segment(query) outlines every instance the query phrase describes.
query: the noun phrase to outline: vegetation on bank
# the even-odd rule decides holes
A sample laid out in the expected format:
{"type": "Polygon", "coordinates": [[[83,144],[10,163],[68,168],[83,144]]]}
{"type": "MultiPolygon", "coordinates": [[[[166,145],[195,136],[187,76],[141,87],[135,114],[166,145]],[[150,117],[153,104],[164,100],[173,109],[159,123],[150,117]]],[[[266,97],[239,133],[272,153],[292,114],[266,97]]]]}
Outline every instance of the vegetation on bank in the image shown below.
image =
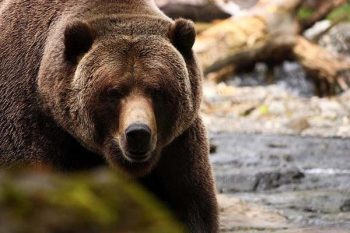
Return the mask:
{"type": "Polygon", "coordinates": [[[63,233],[120,233],[132,232],[153,233],[161,232],[174,233],[180,233],[184,231],[173,219],[165,208],[155,201],[151,196],[131,182],[112,171],[101,170],[89,173],[64,175],[45,173],[20,172],[16,171],[9,172],[1,171],[0,176],[0,232],[15,233],[29,232],[36,233],[56,232],[63,233]]]}

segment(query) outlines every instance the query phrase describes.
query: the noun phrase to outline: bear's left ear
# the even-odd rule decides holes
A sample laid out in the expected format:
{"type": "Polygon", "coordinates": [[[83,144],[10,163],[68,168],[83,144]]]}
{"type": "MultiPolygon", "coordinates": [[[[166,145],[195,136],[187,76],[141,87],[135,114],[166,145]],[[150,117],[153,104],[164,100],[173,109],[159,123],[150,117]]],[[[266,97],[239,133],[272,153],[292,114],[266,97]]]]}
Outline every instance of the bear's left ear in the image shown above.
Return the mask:
{"type": "Polygon", "coordinates": [[[76,62],[77,58],[81,55],[87,52],[91,47],[93,43],[94,39],[94,34],[91,28],[87,23],[79,21],[69,24],[66,28],[64,34],[64,41],[65,49],[64,54],[66,59],[71,62],[76,62]]]}
{"type": "Polygon", "coordinates": [[[195,42],[196,32],[193,22],[189,20],[183,19],[179,18],[181,19],[176,19],[170,30],[169,36],[173,44],[181,53],[185,55],[191,52],[193,46],[195,42]]]}

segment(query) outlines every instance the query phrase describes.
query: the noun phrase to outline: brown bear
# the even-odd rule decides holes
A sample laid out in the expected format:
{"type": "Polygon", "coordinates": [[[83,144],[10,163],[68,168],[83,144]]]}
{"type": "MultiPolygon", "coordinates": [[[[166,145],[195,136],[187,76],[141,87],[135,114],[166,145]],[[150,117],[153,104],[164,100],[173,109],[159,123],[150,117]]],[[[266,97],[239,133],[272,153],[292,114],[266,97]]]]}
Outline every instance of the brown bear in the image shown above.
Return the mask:
{"type": "Polygon", "coordinates": [[[186,224],[190,232],[218,232],[218,217],[214,183],[208,158],[208,144],[205,130],[198,113],[201,99],[201,74],[192,50],[196,35],[192,22],[182,19],[172,21],[157,8],[152,0],[81,0],[43,1],[1,0],[0,8],[0,166],[5,167],[28,165],[49,165],[59,170],[80,170],[107,164],[122,170],[139,181],[172,209],[175,215],[186,224]]]}

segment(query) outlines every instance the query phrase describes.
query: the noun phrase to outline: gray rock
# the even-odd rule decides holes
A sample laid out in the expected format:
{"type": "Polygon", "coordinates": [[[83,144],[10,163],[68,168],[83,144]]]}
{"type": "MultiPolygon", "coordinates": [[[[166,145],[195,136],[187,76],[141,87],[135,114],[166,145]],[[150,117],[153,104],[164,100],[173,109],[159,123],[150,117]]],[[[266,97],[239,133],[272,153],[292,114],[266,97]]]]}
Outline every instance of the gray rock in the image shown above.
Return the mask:
{"type": "Polygon", "coordinates": [[[347,23],[343,22],[345,23],[340,23],[335,26],[319,40],[319,44],[329,50],[335,52],[347,55],[350,55],[350,23],[347,23]]]}
{"type": "Polygon", "coordinates": [[[340,208],[341,211],[346,212],[350,212],[350,199],[346,199],[348,200],[345,200],[340,208]]]}
{"type": "Polygon", "coordinates": [[[231,202],[221,202],[222,218],[222,226],[223,232],[260,232],[311,233],[320,232],[345,233],[350,232],[350,159],[349,153],[350,149],[350,140],[338,138],[325,138],[273,135],[225,133],[216,134],[211,132],[211,141],[217,146],[217,150],[210,158],[213,165],[217,181],[217,187],[221,193],[220,197],[228,197],[231,202]],[[279,217],[270,214],[277,213],[279,217]],[[232,204],[234,199],[239,200],[232,204]],[[251,221],[253,216],[256,221],[251,221]]]}

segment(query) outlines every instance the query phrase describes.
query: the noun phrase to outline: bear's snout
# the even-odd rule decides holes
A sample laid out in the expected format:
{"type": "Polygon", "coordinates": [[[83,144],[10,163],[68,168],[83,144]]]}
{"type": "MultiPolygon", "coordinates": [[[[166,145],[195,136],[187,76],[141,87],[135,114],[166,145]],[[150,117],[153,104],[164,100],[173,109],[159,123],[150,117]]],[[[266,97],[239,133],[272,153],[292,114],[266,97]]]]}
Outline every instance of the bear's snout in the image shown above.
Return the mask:
{"type": "Polygon", "coordinates": [[[136,123],[131,125],[127,128],[125,132],[125,136],[127,147],[128,156],[132,158],[132,160],[143,160],[147,158],[147,154],[151,151],[151,147],[152,133],[150,127],[145,124],[136,123]]]}
{"type": "Polygon", "coordinates": [[[152,157],[152,153],[155,149],[157,141],[157,130],[155,117],[152,102],[148,99],[142,96],[130,96],[123,101],[121,111],[120,118],[120,125],[121,147],[125,158],[131,162],[144,162],[148,160],[152,157]]]}

